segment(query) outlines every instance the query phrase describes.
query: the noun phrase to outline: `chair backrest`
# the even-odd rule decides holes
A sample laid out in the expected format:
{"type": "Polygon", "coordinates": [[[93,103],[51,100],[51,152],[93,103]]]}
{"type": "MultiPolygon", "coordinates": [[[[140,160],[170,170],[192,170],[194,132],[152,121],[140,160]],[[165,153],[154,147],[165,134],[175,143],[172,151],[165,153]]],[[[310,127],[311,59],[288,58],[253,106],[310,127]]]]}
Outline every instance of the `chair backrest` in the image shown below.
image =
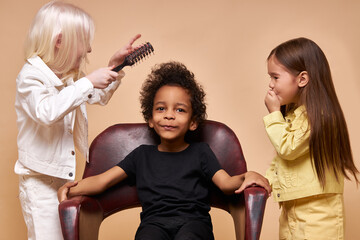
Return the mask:
{"type": "MultiPolygon", "coordinates": [[[[113,167],[134,149],[142,144],[158,144],[158,138],[148,126],[145,122],[136,124],[120,124],[114,125],[106,129],[95,138],[90,147],[90,156],[89,163],[86,164],[83,178],[101,173],[113,167]]],[[[208,143],[211,148],[217,157],[222,167],[231,175],[241,174],[247,171],[246,164],[242,151],[241,146],[234,132],[228,127],[222,123],[206,120],[202,127],[190,136],[190,141],[199,141],[208,143]]],[[[99,195],[95,196],[99,201],[104,211],[104,219],[112,214],[121,210],[140,206],[135,186],[131,186],[125,181],[99,195]]],[[[217,207],[229,211],[228,206],[229,197],[225,196],[214,186],[211,192],[211,206],[217,207]]]]}

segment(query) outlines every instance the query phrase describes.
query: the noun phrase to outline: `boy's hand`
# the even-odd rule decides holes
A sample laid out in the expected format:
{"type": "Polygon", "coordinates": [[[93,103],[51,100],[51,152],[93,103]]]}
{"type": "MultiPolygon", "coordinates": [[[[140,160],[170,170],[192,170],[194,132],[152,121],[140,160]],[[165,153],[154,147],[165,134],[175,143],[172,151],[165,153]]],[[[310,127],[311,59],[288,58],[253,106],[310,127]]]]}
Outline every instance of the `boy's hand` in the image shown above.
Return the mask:
{"type": "Polygon", "coordinates": [[[236,194],[241,193],[244,189],[253,185],[257,185],[263,187],[267,191],[269,196],[270,196],[272,190],[267,179],[261,175],[255,172],[251,171],[250,171],[246,173],[245,172],[245,177],[244,181],[240,187],[240,188],[235,191],[236,194]]]}
{"type": "Polygon", "coordinates": [[[58,194],[57,192],[59,202],[61,203],[63,201],[68,199],[68,196],[67,196],[70,189],[72,187],[76,186],[78,182],[76,181],[72,182],[68,182],[58,189],[58,194]]]}
{"type": "Polygon", "coordinates": [[[270,114],[271,113],[275,111],[280,111],[280,107],[281,105],[279,100],[275,92],[271,89],[267,92],[267,93],[265,97],[265,104],[270,114]]]}
{"type": "Polygon", "coordinates": [[[111,58],[108,66],[114,66],[113,69],[116,65],[117,66],[124,62],[126,56],[133,52],[135,50],[142,46],[140,45],[134,47],[132,46],[135,41],[141,37],[141,34],[137,34],[132,38],[130,40],[125,46],[116,52],[115,53],[111,58]]]}

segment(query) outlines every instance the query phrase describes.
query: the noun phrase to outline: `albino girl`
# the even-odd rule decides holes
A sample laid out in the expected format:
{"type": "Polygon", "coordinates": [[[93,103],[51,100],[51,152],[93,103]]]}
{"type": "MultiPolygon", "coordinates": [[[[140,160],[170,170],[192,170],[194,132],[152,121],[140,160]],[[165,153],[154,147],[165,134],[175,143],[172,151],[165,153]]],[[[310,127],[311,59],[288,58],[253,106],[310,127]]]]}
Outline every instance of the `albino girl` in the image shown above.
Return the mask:
{"type": "Polygon", "coordinates": [[[124,73],[111,71],[113,67],[123,62],[125,57],[135,49],[131,46],[141,35],[137,35],[126,45],[112,56],[107,67],[101,68],[87,75],[83,73],[87,53],[91,52],[91,43],[94,32],[94,25],[90,16],[78,7],[58,1],[52,1],[41,8],[35,17],[28,34],[25,44],[25,57],[26,61],[16,80],[17,88],[15,106],[17,115],[18,137],[18,159],[15,165],[15,171],[19,176],[19,196],[22,208],[24,219],[28,229],[28,239],[35,239],[54,240],[63,239],[58,214],[57,189],[66,182],[75,178],[75,145],[86,159],[88,154],[86,103],[98,103],[105,106],[119,85],[124,73]]]}

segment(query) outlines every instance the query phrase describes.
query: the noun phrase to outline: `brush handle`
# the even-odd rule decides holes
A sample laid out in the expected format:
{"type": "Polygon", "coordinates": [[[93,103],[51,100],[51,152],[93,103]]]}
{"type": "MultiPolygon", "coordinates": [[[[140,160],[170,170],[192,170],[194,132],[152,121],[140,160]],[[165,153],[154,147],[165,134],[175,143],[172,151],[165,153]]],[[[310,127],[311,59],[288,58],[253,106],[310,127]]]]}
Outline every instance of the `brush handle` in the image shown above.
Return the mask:
{"type": "Polygon", "coordinates": [[[126,60],[125,58],[125,61],[123,63],[112,69],[112,71],[118,72],[124,67],[129,65],[126,60]]]}

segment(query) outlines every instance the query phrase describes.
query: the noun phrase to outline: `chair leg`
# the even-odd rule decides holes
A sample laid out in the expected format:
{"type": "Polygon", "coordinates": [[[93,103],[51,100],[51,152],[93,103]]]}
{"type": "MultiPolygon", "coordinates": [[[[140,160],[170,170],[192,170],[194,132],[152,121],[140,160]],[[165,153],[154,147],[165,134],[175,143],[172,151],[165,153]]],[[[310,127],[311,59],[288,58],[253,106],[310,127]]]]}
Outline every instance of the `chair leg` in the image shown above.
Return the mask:
{"type": "Polygon", "coordinates": [[[243,203],[238,202],[238,204],[229,203],[229,211],[233,219],[234,223],[236,238],[236,240],[244,240],[245,238],[245,207],[243,203]]]}

